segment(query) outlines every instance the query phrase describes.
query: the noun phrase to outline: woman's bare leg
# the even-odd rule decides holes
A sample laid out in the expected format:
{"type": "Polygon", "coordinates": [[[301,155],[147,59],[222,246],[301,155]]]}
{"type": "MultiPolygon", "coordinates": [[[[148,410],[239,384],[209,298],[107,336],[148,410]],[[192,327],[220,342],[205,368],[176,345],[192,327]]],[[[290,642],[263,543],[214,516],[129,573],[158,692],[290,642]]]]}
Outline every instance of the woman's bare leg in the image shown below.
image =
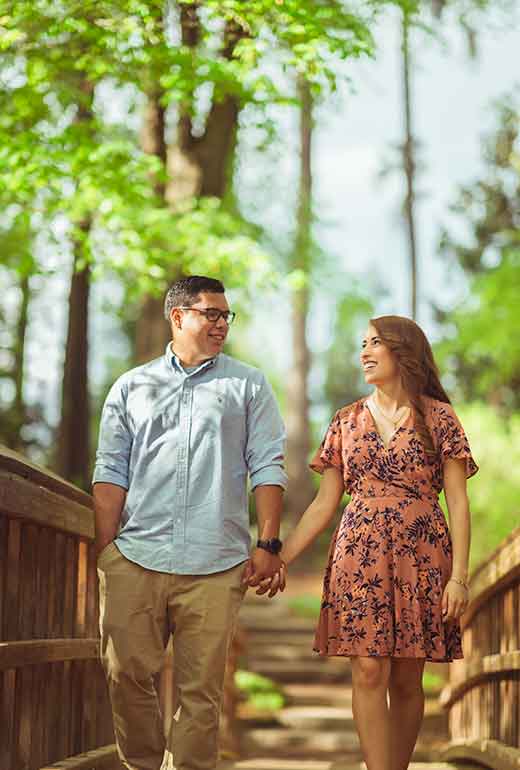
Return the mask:
{"type": "Polygon", "coordinates": [[[390,673],[391,659],[374,657],[351,657],[353,683],[352,706],[354,719],[359,738],[364,759],[368,770],[392,770],[390,748],[390,722],[387,695],[390,673]]]}
{"type": "Polygon", "coordinates": [[[422,676],[425,663],[424,659],[399,659],[393,658],[391,664],[389,688],[390,704],[390,718],[391,770],[407,770],[417,739],[424,713],[424,695],[422,687],[422,676]]]}

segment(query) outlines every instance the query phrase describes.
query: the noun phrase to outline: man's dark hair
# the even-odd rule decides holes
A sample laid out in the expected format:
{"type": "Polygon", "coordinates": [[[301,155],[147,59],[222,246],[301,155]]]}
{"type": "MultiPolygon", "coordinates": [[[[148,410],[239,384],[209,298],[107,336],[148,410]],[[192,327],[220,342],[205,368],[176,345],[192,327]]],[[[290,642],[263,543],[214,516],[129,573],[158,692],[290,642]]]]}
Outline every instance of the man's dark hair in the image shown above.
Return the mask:
{"type": "Polygon", "coordinates": [[[225,288],[221,281],[209,277],[192,275],[175,281],[170,287],[165,298],[164,309],[164,313],[166,320],[170,320],[171,310],[176,307],[185,306],[192,306],[197,300],[201,292],[214,293],[225,293],[225,288]]]}

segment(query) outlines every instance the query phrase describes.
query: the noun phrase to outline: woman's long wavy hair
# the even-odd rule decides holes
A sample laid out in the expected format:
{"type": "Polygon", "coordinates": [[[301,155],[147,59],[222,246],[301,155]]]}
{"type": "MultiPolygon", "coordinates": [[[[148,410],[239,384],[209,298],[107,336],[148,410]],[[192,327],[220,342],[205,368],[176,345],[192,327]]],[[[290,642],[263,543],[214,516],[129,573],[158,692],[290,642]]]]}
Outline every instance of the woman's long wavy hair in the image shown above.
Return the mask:
{"type": "Polygon", "coordinates": [[[428,457],[436,455],[432,437],[426,423],[423,396],[428,396],[445,403],[451,403],[440,381],[438,371],[428,339],[418,324],[406,317],[389,315],[371,319],[370,323],[376,330],[383,344],[387,346],[396,359],[403,386],[406,392],[414,413],[415,426],[428,457]]]}

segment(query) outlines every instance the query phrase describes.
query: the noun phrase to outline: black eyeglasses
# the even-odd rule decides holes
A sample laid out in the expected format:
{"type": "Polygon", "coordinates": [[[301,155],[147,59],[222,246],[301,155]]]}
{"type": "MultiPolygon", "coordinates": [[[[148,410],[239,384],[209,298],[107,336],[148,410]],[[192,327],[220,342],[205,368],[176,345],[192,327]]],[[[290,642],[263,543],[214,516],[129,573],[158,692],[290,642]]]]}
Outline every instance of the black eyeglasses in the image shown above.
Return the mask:
{"type": "Polygon", "coordinates": [[[236,313],[232,311],[223,311],[217,308],[200,309],[195,307],[187,306],[179,306],[179,309],[191,311],[195,311],[205,316],[209,322],[214,323],[218,322],[221,317],[223,318],[228,325],[232,324],[236,316],[236,313]]]}

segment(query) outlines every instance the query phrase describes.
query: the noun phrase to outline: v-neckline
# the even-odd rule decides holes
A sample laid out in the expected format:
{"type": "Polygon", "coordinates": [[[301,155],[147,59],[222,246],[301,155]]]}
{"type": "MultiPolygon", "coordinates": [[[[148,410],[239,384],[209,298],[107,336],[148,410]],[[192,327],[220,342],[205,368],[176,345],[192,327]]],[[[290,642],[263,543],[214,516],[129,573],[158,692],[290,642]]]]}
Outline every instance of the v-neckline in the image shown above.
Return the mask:
{"type": "Polygon", "coordinates": [[[389,439],[388,444],[385,443],[379,430],[375,419],[372,413],[368,402],[370,397],[366,396],[364,403],[364,407],[368,412],[370,421],[372,422],[373,428],[377,436],[379,441],[385,452],[388,452],[396,436],[399,432],[408,422],[412,414],[412,410],[410,409],[406,417],[399,426],[394,430],[389,439]]]}

